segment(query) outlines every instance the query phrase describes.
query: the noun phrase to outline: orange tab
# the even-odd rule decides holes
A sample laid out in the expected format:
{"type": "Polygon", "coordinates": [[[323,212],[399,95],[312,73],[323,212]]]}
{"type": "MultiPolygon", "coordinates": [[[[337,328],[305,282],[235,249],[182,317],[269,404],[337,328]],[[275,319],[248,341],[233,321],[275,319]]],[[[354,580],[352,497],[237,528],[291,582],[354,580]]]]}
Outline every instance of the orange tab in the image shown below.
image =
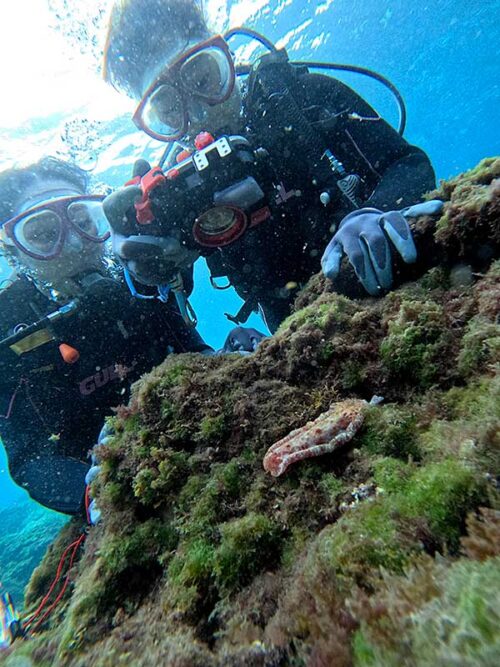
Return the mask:
{"type": "Polygon", "coordinates": [[[72,364],[79,360],[80,354],[78,350],[65,343],[59,344],[59,350],[62,357],[65,362],[69,364],[72,364]]]}
{"type": "Polygon", "coordinates": [[[176,163],[178,164],[188,158],[192,155],[191,151],[185,149],[178,153],[176,157],[176,163]]]}
{"type": "Polygon", "coordinates": [[[196,137],[194,141],[195,146],[197,150],[201,150],[209,145],[215,141],[215,138],[208,132],[204,131],[199,133],[196,137]]]}

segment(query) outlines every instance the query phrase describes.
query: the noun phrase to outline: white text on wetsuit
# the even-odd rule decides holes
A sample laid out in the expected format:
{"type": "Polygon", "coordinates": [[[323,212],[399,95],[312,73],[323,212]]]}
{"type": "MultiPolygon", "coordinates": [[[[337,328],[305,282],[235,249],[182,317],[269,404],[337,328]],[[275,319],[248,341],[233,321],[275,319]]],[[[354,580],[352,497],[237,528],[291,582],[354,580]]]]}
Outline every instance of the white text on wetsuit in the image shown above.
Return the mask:
{"type": "Polygon", "coordinates": [[[128,368],[118,364],[113,364],[82,380],[79,384],[79,388],[81,395],[86,396],[91,394],[98,389],[103,387],[111,381],[119,379],[123,380],[128,373],[136,366],[137,362],[135,360],[132,365],[128,368]]]}

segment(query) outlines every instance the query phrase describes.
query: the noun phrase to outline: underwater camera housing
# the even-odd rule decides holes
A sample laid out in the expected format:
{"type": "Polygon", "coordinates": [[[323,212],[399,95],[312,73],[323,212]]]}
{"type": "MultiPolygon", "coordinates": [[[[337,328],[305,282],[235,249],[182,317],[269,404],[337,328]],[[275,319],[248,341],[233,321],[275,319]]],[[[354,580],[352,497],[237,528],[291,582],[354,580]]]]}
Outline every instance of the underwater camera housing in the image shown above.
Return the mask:
{"type": "Polygon", "coordinates": [[[270,204],[276,198],[276,189],[272,181],[266,151],[262,149],[255,150],[245,137],[224,135],[216,139],[204,131],[195,139],[195,152],[182,151],[179,162],[164,173],[158,166],[141,177],[137,177],[128,183],[142,186],[142,200],[135,204],[136,214],[135,229],[116,229],[118,233],[174,237],[189,248],[206,255],[216,248],[226,246],[242,236],[247,230],[265,221],[272,216],[270,204]]]}

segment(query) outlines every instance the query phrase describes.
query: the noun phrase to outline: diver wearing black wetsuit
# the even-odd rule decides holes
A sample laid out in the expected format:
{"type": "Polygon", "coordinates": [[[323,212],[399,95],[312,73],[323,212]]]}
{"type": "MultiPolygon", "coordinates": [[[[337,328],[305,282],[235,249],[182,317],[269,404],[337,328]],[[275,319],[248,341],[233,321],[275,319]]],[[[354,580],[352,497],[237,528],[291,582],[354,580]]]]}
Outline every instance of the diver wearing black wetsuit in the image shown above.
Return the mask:
{"type": "MultiPolygon", "coordinates": [[[[8,455],[10,473],[16,483],[27,490],[34,500],[56,511],[72,514],[81,512],[85,486],[85,475],[89,468],[88,452],[95,443],[105,417],[110,415],[112,407],[127,403],[130,384],[165,359],[169,353],[201,351],[208,349],[196,331],[187,327],[178,312],[174,300],[166,304],[134,299],[123,283],[97,275],[97,280],[83,293],[74,313],[62,317],[47,329],[54,339],[18,354],[8,345],[0,345],[0,433],[8,455]],[[75,363],[65,363],[59,349],[61,342],[78,351],[79,357],[75,363]]],[[[24,325],[29,325],[56,311],[58,306],[43,294],[27,278],[20,278],[0,293],[0,336],[5,338],[24,325]]],[[[19,353],[23,347],[30,348],[30,344],[21,340],[14,346],[19,353]]]]}
{"type": "MultiPolygon", "coordinates": [[[[418,203],[426,192],[435,187],[435,175],[427,154],[409,143],[350,88],[333,77],[310,73],[305,66],[290,64],[284,51],[275,50],[250,68],[245,90],[223,94],[219,105],[199,99],[199,88],[218,66],[221,82],[230,77],[230,57],[227,53],[224,68],[220,63],[224,45],[217,36],[187,48],[181,37],[184,23],[168,17],[168,0],[164,0],[162,17],[176,27],[164,41],[166,68],[157,79],[144,73],[145,65],[132,48],[138,38],[132,12],[125,31],[112,29],[108,47],[108,79],[140,100],[133,121],[154,138],[185,135],[198,151],[196,132],[204,128],[215,137],[241,134],[259,154],[255,161],[273,183],[278,196],[266,194],[270,214],[255,223],[251,220],[243,234],[217,244],[212,235],[208,247],[195,237],[195,228],[210,206],[193,173],[191,186],[187,177],[176,187],[176,164],[167,174],[167,182],[148,191],[153,217],[134,226],[139,183],[145,198],[144,182],[157,172],[134,168],[135,179],[104,202],[104,209],[113,230],[113,249],[137,280],[149,285],[157,284],[162,269],[154,254],[178,268],[183,268],[198,255],[205,255],[213,278],[226,276],[246,303],[233,321],[243,323],[251,312],[259,306],[272,333],[288,314],[298,288],[322,267],[326,276],[335,279],[338,256],[345,252],[365,290],[376,296],[393,286],[392,266],[398,252],[405,263],[425,260],[425,255],[415,251],[410,229],[400,212],[388,221],[380,219],[383,215],[418,203]],[[181,58],[197,63],[198,88],[192,88],[182,78],[181,58]],[[179,112],[178,134],[168,134],[175,108],[180,104],[172,86],[182,91],[184,116],[179,112]],[[184,188],[186,206],[178,221],[170,200],[184,188]],[[356,213],[356,220],[348,228],[344,226],[346,216],[356,213]],[[209,55],[215,43],[220,53],[217,61],[209,55]],[[342,243],[335,240],[341,223],[342,243]]],[[[231,185],[225,176],[221,182],[216,170],[203,181],[210,184],[212,196],[226,196],[225,204],[241,209],[236,192],[245,179],[240,172],[231,185]]],[[[353,279],[351,296],[359,295],[357,281],[353,279]]],[[[142,12],[143,5],[135,2],[135,11],[142,12]]],[[[255,165],[248,161],[248,175],[255,165]]],[[[345,282],[345,270],[338,277],[345,282]]]]}
{"type": "Polygon", "coordinates": [[[207,260],[213,276],[227,276],[241,297],[262,307],[269,327],[273,332],[288,313],[296,292],[285,287],[290,283],[303,284],[320,268],[319,261],[326,246],[341,219],[355,208],[372,207],[385,211],[400,209],[418,202],[423,194],[435,187],[435,175],[428,157],[422,150],[409,144],[358,95],[346,85],[329,76],[294,71],[284,64],[272,77],[279,84],[275,90],[262,84],[259,68],[250,76],[249,91],[243,103],[244,117],[249,138],[253,145],[266,148],[273,168],[290,197],[282,206],[282,213],[246,232],[240,239],[212,254],[207,260]],[[349,174],[355,174],[361,178],[356,192],[357,206],[351,206],[336,186],[326,160],[318,161],[316,157],[321,149],[312,156],[314,143],[325,150],[330,148],[349,174]],[[320,195],[326,188],[333,199],[326,207],[320,201],[320,195]],[[289,109],[295,103],[300,115],[289,109]]]}

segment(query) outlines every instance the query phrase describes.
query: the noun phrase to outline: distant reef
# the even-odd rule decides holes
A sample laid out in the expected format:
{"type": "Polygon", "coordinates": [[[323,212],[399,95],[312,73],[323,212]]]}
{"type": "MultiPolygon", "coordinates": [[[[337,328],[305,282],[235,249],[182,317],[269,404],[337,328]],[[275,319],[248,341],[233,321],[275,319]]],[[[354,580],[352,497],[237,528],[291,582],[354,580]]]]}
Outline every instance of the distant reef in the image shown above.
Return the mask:
{"type": "MultiPolygon", "coordinates": [[[[131,401],[112,418],[116,434],[102,452],[102,474],[92,489],[104,516],[100,525],[90,530],[61,604],[33,639],[17,643],[2,665],[87,667],[172,665],[178,667],[293,667],[491,666],[500,664],[500,517],[498,506],[500,395],[500,329],[498,323],[500,295],[500,159],[490,158],[429,194],[447,202],[440,221],[424,218],[414,221],[415,233],[429,236],[428,266],[422,274],[381,299],[352,299],[333,291],[332,284],[317,274],[299,296],[293,313],[252,356],[204,356],[188,354],[171,357],[135,385],[131,401]],[[385,399],[378,405],[350,401],[353,412],[331,425],[334,433],[350,433],[334,452],[296,462],[278,478],[263,470],[263,459],[269,447],[297,428],[289,446],[321,444],[321,432],[306,424],[334,406],[337,416],[348,398],[370,400],[375,394],[385,399]],[[359,414],[365,419],[356,432],[348,427],[359,414]]],[[[26,592],[26,607],[34,609],[52,581],[60,554],[82,528],[73,521],[64,530],[34,575],[26,592]]]]}
{"type": "Polygon", "coordinates": [[[23,501],[6,508],[0,509],[0,581],[3,585],[4,589],[10,592],[17,606],[22,607],[24,595],[24,589],[35,569],[39,564],[47,549],[67,521],[68,517],[47,510],[35,503],[23,501]]]}

